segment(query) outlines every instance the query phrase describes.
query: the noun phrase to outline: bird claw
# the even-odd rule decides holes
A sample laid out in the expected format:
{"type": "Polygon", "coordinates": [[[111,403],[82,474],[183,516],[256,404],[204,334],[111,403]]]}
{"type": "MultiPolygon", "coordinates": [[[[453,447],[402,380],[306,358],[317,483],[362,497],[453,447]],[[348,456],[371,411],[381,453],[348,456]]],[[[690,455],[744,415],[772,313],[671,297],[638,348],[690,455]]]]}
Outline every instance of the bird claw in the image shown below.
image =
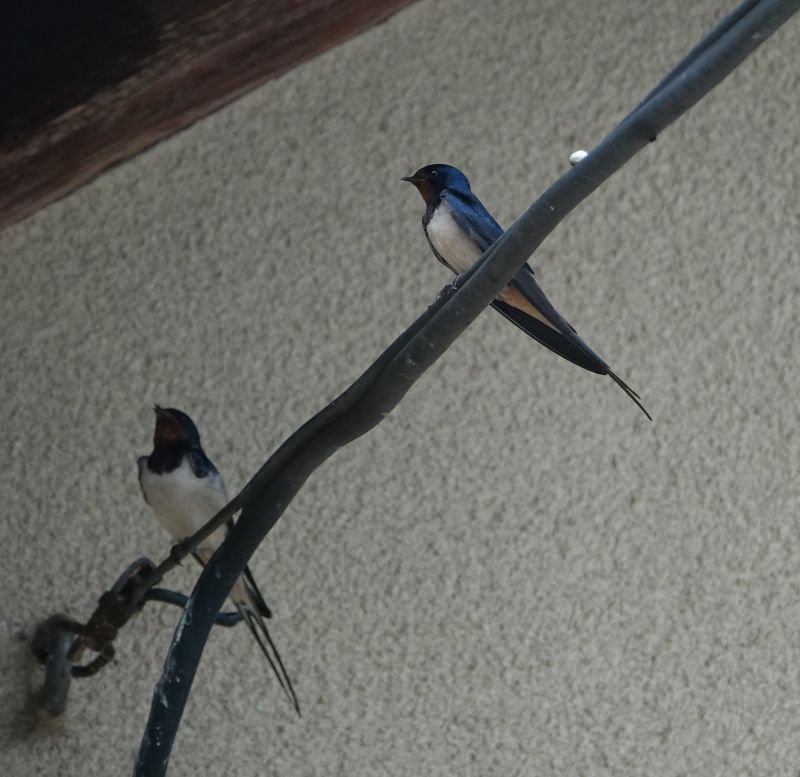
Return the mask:
{"type": "Polygon", "coordinates": [[[434,304],[442,299],[450,296],[456,292],[461,286],[464,280],[464,274],[459,274],[453,282],[443,287],[437,294],[434,301],[434,304]]]}
{"type": "Polygon", "coordinates": [[[181,565],[181,563],[187,554],[187,546],[188,544],[186,540],[182,540],[171,547],[169,557],[172,562],[177,565],[181,565]]]}
{"type": "Polygon", "coordinates": [[[455,290],[452,284],[447,284],[438,292],[434,300],[434,304],[452,295],[455,290]]]}

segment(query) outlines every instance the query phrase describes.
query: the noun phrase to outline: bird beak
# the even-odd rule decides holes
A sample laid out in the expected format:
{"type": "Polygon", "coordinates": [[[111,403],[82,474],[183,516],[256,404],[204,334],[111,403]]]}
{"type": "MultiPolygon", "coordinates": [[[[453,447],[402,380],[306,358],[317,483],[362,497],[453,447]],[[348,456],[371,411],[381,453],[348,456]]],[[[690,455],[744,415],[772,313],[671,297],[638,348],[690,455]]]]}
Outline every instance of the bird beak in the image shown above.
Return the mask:
{"type": "Polygon", "coordinates": [[[160,442],[181,441],[187,439],[180,423],[169,410],[163,408],[155,404],[153,408],[156,415],[156,420],[154,436],[154,446],[160,442]]]}
{"type": "Polygon", "coordinates": [[[426,204],[430,204],[433,198],[433,187],[429,179],[423,176],[419,176],[415,174],[415,175],[400,178],[403,181],[408,182],[415,186],[422,197],[426,204]]]}

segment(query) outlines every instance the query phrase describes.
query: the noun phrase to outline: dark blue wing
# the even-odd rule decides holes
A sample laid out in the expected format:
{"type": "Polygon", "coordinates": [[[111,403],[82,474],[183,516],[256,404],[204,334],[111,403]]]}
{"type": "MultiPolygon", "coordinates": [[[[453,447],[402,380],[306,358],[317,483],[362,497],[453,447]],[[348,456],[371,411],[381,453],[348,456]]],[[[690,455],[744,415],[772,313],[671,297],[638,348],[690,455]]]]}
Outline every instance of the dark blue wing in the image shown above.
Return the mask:
{"type": "Polygon", "coordinates": [[[186,454],[192,470],[196,477],[203,478],[212,473],[216,473],[217,469],[201,448],[193,447],[186,454]]]}
{"type": "Polygon", "coordinates": [[[559,334],[570,345],[569,352],[581,352],[582,359],[576,359],[563,354],[568,359],[591,371],[606,375],[608,368],[605,363],[577,334],[574,328],[554,307],[536,281],[533,272],[527,263],[515,276],[510,285],[514,288],[553,325],[556,331],[552,334],[559,334]]]}
{"type": "MultiPolygon", "coordinates": [[[[610,376],[651,421],[650,415],[641,403],[638,394],[609,369],[608,365],[578,336],[575,330],[554,307],[536,281],[531,267],[526,262],[508,286],[514,289],[550,323],[551,327],[524,311],[500,299],[495,299],[491,306],[534,339],[563,358],[591,372],[610,376]]],[[[503,234],[503,230],[475,195],[444,190],[442,197],[450,208],[454,220],[484,252],[503,234]]]]}
{"type": "Polygon", "coordinates": [[[595,354],[576,336],[569,338],[538,320],[515,307],[501,300],[497,299],[492,303],[492,307],[534,339],[563,358],[589,371],[603,375],[607,374],[608,368],[602,359],[595,354]]]}
{"type": "MultiPolygon", "coordinates": [[[[589,348],[577,335],[574,329],[558,312],[535,281],[533,270],[525,263],[510,284],[554,326],[551,328],[529,315],[500,300],[496,300],[493,307],[542,344],[571,361],[589,370],[603,374],[607,373],[607,367],[602,359],[589,348]]],[[[466,195],[447,190],[443,196],[456,222],[484,252],[503,234],[503,230],[478,199],[472,194],[466,195]]]]}
{"type": "Polygon", "coordinates": [[[449,207],[453,217],[456,222],[480,248],[483,253],[503,234],[503,230],[475,195],[459,193],[449,190],[444,190],[441,198],[449,207]]]}

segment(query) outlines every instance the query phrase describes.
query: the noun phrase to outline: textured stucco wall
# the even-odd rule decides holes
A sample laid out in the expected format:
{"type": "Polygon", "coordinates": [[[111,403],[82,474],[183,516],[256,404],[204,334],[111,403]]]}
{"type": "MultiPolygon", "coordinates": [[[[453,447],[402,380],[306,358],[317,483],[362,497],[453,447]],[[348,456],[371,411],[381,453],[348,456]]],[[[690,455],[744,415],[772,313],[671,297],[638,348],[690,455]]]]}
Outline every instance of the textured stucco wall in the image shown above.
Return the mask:
{"type": "MultiPolygon", "coordinates": [[[[335,456],[312,478],[253,561],[275,613],[273,629],[305,709],[298,722],[243,632],[218,631],[208,646],[172,759],[171,775],[642,775],[796,775],[800,764],[800,439],[798,425],[800,161],[798,149],[800,20],[794,21],[567,220],[532,260],[546,291],[583,335],[642,394],[656,421],[650,425],[613,384],[556,359],[490,311],[480,318],[376,431],[335,456]]],[[[28,699],[40,676],[20,635],[55,610],[85,617],[106,585],[139,554],[158,558],[169,546],[139,495],[134,458],[150,448],[153,401],[185,408],[198,420],[207,450],[236,490],[284,437],[352,380],[449,280],[430,255],[420,229],[421,201],[399,178],[427,161],[451,161],[470,174],[476,191],[505,225],[565,168],[572,150],[593,145],[730,5],[724,1],[610,2],[421,1],[384,24],[291,72],[2,234],[2,519],[0,523],[0,772],[13,775],[128,775],[177,611],[150,607],[120,636],[117,662],[93,680],[75,683],[67,716],[55,722],[36,720],[28,699]]],[[[187,564],[171,582],[187,590],[197,570],[187,564]]]]}

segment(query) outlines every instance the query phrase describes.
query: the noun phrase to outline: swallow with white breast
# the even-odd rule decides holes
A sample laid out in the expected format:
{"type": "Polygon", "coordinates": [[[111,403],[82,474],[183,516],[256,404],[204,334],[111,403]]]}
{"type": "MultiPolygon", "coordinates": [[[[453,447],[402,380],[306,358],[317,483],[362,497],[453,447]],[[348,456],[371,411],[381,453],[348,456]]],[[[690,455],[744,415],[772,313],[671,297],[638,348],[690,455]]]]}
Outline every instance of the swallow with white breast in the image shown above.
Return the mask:
{"type": "MultiPolygon", "coordinates": [[[[422,222],[426,237],[436,258],[458,276],[462,274],[503,234],[503,230],[472,191],[467,177],[455,167],[444,164],[431,164],[402,179],[416,186],[427,206],[422,222]]],[[[642,411],[648,419],[653,420],[642,404],[639,395],[617,376],[599,356],[578,336],[576,331],[556,310],[537,283],[532,268],[526,263],[492,303],[494,308],[530,336],[565,359],[589,371],[610,377],[642,411]]]]}
{"type": "MultiPolygon", "coordinates": [[[[187,414],[173,408],[161,408],[157,404],[154,408],[156,416],[153,452],[138,459],[139,481],[145,499],[164,528],[179,542],[192,535],[229,502],[223,478],[202,448],[197,427],[187,414]]],[[[273,615],[259,592],[250,569],[246,566],[243,575],[235,582],[230,598],[259,647],[285,693],[299,715],[300,709],[291,681],[264,622],[273,615]]],[[[232,519],[227,527],[216,530],[194,550],[194,557],[203,567],[223,541],[232,523],[232,519]]]]}

